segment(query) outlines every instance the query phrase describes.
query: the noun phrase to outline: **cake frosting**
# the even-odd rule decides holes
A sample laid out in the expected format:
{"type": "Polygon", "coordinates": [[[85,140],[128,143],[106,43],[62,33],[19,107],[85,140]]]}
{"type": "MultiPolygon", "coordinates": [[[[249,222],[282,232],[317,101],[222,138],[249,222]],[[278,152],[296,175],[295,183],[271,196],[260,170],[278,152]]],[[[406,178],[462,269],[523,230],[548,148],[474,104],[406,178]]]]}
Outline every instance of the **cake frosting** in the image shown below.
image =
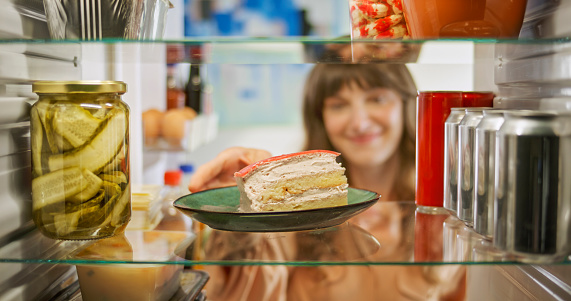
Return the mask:
{"type": "Polygon", "coordinates": [[[347,179],[345,175],[345,168],[335,160],[340,154],[336,152],[320,150],[314,150],[273,157],[254,163],[235,173],[236,179],[240,193],[240,207],[242,212],[276,211],[285,211],[298,210],[347,205],[347,179]]]}

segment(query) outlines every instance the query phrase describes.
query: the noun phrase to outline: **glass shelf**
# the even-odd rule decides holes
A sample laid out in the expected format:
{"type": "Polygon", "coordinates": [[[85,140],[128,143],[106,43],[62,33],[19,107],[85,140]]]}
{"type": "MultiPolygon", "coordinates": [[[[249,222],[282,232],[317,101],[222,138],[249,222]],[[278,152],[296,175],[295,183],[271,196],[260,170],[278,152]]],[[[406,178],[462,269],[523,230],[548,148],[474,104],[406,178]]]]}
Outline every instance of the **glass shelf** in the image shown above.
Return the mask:
{"type": "MultiPolygon", "coordinates": [[[[349,37],[334,38],[286,37],[257,38],[249,37],[215,37],[213,38],[189,38],[177,40],[158,40],[160,41],[108,39],[97,41],[63,40],[0,40],[0,51],[8,51],[15,48],[23,48],[26,53],[43,57],[66,57],[76,49],[78,44],[87,46],[98,45],[114,45],[119,47],[106,48],[114,54],[118,55],[132,52],[131,45],[140,45],[144,47],[167,47],[168,63],[223,64],[293,64],[316,63],[373,63],[378,62],[411,63],[417,61],[423,45],[427,43],[466,43],[503,45],[501,53],[505,53],[506,57],[513,53],[521,55],[522,49],[524,53],[541,51],[545,52],[555,48],[569,48],[571,44],[571,37],[548,39],[516,39],[510,40],[480,39],[397,40],[353,40],[349,37]],[[48,53],[43,53],[46,47],[50,48],[48,53]]],[[[128,54],[121,57],[129,59],[128,54]]],[[[73,60],[73,56],[67,59],[73,60]]]]}
{"type": "MultiPolygon", "coordinates": [[[[380,202],[348,222],[332,227],[307,231],[291,232],[254,233],[220,231],[205,227],[198,233],[175,231],[127,231],[125,235],[93,241],[60,241],[47,238],[35,230],[15,238],[0,249],[0,262],[13,263],[89,264],[177,264],[189,266],[212,265],[276,265],[299,266],[334,265],[411,265],[488,264],[524,264],[516,257],[494,249],[490,241],[479,235],[442,209],[427,211],[411,202],[380,202]]],[[[565,260],[540,264],[569,265],[571,261],[565,260]]]]}

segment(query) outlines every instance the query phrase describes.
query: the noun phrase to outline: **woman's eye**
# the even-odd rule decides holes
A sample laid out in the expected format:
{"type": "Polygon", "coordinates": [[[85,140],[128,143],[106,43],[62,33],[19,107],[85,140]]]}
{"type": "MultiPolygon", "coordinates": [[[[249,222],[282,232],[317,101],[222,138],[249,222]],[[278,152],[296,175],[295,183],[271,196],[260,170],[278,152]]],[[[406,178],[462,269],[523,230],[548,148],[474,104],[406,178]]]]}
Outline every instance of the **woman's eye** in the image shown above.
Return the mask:
{"type": "Polygon", "coordinates": [[[347,105],[345,102],[339,101],[331,101],[325,103],[325,108],[333,110],[338,110],[342,109],[347,105]]]}
{"type": "Polygon", "coordinates": [[[383,96],[373,96],[368,99],[369,102],[377,103],[381,104],[386,102],[387,101],[387,97],[383,96]]]}
{"type": "Polygon", "coordinates": [[[385,104],[391,103],[398,98],[395,93],[391,90],[385,89],[378,89],[380,90],[375,90],[371,92],[368,96],[367,100],[372,103],[385,104]]]}

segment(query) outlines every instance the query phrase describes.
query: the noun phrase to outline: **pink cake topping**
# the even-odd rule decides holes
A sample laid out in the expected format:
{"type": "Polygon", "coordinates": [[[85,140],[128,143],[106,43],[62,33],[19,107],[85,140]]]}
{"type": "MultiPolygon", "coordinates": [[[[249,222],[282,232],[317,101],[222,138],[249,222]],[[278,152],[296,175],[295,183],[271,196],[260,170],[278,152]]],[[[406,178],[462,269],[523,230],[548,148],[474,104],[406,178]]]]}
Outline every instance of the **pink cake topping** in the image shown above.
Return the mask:
{"type": "Polygon", "coordinates": [[[278,156],[271,157],[254,163],[245,167],[239,171],[234,174],[235,177],[243,177],[255,169],[259,166],[272,162],[288,158],[310,154],[319,153],[327,153],[332,154],[336,156],[340,156],[340,153],[332,151],[326,150],[307,150],[309,151],[304,151],[290,154],[286,154],[278,156]]]}

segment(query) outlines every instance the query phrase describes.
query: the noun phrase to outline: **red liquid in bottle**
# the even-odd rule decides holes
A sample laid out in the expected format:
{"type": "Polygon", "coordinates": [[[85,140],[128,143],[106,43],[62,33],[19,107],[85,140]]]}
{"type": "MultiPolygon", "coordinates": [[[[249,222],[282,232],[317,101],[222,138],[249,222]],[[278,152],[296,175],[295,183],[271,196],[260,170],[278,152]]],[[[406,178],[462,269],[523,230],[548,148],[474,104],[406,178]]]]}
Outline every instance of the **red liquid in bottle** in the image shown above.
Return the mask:
{"type": "Polygon", "coordinates": [[[419,92],[417,99],[416,158],[416,204],[419,206],[425,206],[442,207],[444,192],[443,186],[444,170],[444,125],[453,107],[492,107],[494,96],[492,92],[468,92],[452,91],[448,92],[440,91],[436,92],[419,92]]]}
{"type": "Polygon", "coordinates": [[[426,210],[422,210],[423,207],[418,207],[415,213],[415,227],[414,250],[414,258],[415,262],[441,262],[443,259],[443,228],[444,222],[450,215],[444,208],[438,208],[426,210]]]}

